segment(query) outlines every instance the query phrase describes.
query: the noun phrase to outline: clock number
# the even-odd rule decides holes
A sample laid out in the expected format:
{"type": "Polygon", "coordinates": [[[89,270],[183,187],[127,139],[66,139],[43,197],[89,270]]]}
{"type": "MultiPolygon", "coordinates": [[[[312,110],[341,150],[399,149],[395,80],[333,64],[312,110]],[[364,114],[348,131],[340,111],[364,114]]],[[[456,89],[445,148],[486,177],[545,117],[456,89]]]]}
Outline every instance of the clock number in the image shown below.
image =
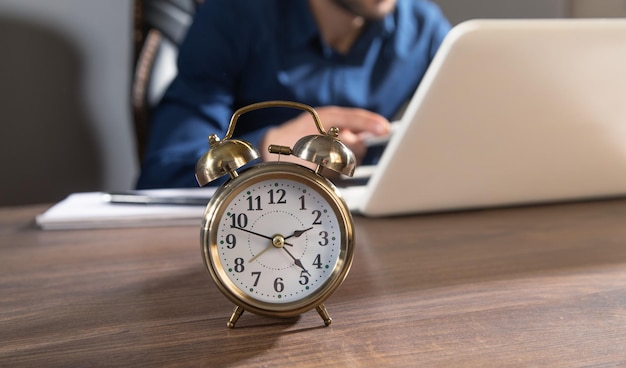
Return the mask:
{"type": "Polygon", "coordinates": [[[234,270],[239,273],[243,272],[245,268],[243,264],[244,264],[244,259],[242,258],[236,258],[235,261],[235,265],[234,270]]]}
{"type": "Polygon", "coordinates": [[[313,263],[311,264],[315,266],[316,266],[317,269],[321,269],[322,267],[321,256],[319,253],[315,258],[313,263]]]}
{"type": "Polygon", "coordinates": [[[261,197],[259,196],[252,198],[254,197],[250,196],[247,198],[248,202],[248,210],[252,211],[253,210],[262,210],[261,205],[261,197]],[[256,203],[256,207],[255,205],[256,203]]]}
{"type": "Polygon", "coordinates": [[[246,227],[248,223],[248,219],[246,213],[242,213],[236,216],[235,214],[230,215],[231,219],[232,219],[232,223],[231,227],[235,228],[237,227],[241,228],[245,228],[246,227]]]}
{"type": "Polygon", "coordinates": [[[269,205],[270,204],[286,204],[285,195],[286,197],[286,191],[283,189],[278,189],[277,188],[276,193],[278,197],[278,202],[277,200],[276,202],[274,197],[275,193],[273,189],[268,192],[270,197],[269,205]]]}
{"type": "Polygon", "coordinates": [[[309,281],[308,272],[304,270],[301,272],[299,283],[302,285],[304,285],[308,284],[309,281]]]}
{"type": "Polygon", "coordinates": [[[236,238],[234,234],[228,234],[226,237],[227,248],[229,249],[233,249],[235,247],[236,243],[236,238]]]}
{"type": "Polygon", "coordinates": [[[322,224],[321,219],[322,214],[320,210],[313,210],[312,212],[316,217],[312,224],[315,225],[320,225],[322,224]]]}
{"type": "Polygon", "coordinates": [[[317,243],[321,246],[325,246],[328,245],[329,241],[328,236],[328,232],[324,231],[322,231],[318,234],[321,236],[322,240],[321,240],[317,243]]]}
{"type": "Polygon", "coordinates": [[[255,288],[258,285],[259,279],[261,275],[261,272],[253,272],[251,273],[252,277],[255,277],[253,285],[255,288]]]}
{"type": "Polygon", "coordinates": [[[279,277],[275,279],[274,284],[274,290],[279,293],[283,291],[284,289],[283,279],[280,277],[279,277]]]}
{"type": "Polygon", "coordinates": [[[299,197],[301,205],[300,208],[300,210],[306,210],[305,201],[305,196],[303,195],[299,197]]]}

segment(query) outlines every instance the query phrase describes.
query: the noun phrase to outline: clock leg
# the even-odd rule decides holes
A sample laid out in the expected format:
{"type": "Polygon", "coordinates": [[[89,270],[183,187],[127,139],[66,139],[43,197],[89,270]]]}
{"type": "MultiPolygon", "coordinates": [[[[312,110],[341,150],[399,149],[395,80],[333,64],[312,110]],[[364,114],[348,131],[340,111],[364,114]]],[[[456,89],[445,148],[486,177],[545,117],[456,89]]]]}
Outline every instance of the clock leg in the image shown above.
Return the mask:
{"type": "Polygon", "coordinates": [[[244,310],[241,306],[236,306],[228,322],[227,323],[227,327],[232,329],[233,328],[234,328],[236,323],[241,315],[243,314],[244,310]]]}
{"type": "Polygon", "coordinates": [[[316,307],[316,309],[319,314],[324,321],[325,325],[328,326],[332,323],[332,319],[329,315],[324,304],[320,304],[320,305],[316,307]]]}

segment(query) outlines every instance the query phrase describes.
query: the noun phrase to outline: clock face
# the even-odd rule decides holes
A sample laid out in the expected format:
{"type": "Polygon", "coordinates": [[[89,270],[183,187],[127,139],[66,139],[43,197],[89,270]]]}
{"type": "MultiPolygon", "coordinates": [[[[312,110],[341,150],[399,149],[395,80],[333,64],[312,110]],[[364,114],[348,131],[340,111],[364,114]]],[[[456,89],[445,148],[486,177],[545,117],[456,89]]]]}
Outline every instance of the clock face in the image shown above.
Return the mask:
{"type": "Polygon", "coordinates": [[[216,274],[230,294],[262,308],[272,305],[276,310],[294,308],[294,304],[315,303],[332,289],[336,288],[337,280],[345,276],[350,263],[347,253],[352,230],[346,223],[345,214],[330,193],[313,182],[300,176],[282,172],[280,175],[258,175],[240,185],[224,198],[216,209],[209,234],[211,247],[210,256],[216,274]]]}

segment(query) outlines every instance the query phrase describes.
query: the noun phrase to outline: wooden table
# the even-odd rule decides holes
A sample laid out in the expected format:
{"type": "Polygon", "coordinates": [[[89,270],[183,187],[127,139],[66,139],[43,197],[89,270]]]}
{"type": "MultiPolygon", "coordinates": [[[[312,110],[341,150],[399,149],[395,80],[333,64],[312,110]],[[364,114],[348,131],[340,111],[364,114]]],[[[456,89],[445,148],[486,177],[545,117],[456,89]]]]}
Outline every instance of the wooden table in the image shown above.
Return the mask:
{"type": "Polygon", "coordinates": [[[356,218],[358,241],[353,268],[342,288],[325,303],[335,322],[326,328],[315,311],[283,321],[244,313],[234,330],[225,327],[233,306],[217,291],[201,261],[198,228],[190,227],[61,231],[40,231],[34,226],[33,217],[47,207],[35,206],[0,209],[0,367],[171,366],[248,366],[271,367],[303,366],[324,367],[507,366],[540,367],[626,366],[626,199],[580,203],[381,219],[356,218]]]}

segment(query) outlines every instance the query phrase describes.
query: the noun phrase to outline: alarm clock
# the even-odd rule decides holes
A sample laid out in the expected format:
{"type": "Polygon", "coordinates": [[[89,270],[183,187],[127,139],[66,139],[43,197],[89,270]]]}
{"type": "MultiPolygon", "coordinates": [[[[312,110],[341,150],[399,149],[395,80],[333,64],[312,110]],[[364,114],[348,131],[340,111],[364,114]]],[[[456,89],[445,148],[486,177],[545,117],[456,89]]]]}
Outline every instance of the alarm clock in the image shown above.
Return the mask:
{"type": "Polygon", "coordinates": [[[291,101],[267,101],[246,106],[234,112],[225,136],[221,141],[215,134],[209,135],[209,149],[197,162],[195,175],[199,185],[203,186],[224,175],[230,176],[215,192],[207,206],[202,219],[201,238],[203,261],[217,287],[236,306],[226,326],[233,328],[244,311],[271,317],[291,317],[316,309],[327,327],[332,321],[323,303],[344,281],[352,264],[355,240],[353,220],[350,211],[334,184],[322,174],[325,168],[349,176],[353,175],[356,164],[355,156],[338,138],[338,128],[325,130],[316,111],[311,106],[291,101]],[[319,134],[302,137],[291,147],[270,144],[267,149],[276,155],[278,160],[245,166],[259,157],[259,152],[247,141],[232,139],[238,117],[248,112],[269,107],[298,108],[311,114],[319,134]],[[293,155],[313,164],[314,168],[290,162],[280,162],[280,155],[293,155]]]}

